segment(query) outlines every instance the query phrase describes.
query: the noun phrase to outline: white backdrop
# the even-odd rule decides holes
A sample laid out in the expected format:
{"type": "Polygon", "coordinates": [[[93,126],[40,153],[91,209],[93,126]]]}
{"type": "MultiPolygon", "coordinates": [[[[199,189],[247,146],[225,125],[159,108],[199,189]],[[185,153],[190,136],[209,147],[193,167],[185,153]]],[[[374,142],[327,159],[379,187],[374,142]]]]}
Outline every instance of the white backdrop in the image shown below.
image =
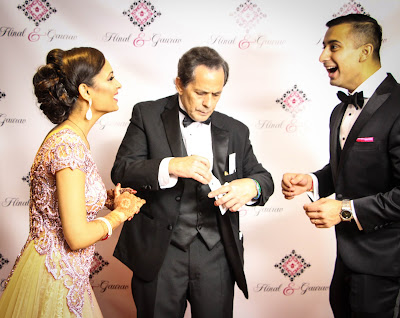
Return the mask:
{"type": "MultiPolygon", "coordinates": [[[[119,94],[120,111],[103,116],[88,135],[93,155],[107,188],[111,188],[110,172],[118,148],[128,124],[133,105],[140,101],[159,98],[175,93],[174,82],[179,57],[193,46],[207,45],[216,49],[230,64],[231,74],[218,105],[218,110],[241,120],[249,126],[254,149],[258,158],[274,177],[276,191],[265,207],[249,208],[241,213],[241,224],[245,239],[245,266],[250,296],[247,301],[237,289],[233,317],[270,318],[295,317],[332,318],[328,300],[328,290],[335,259],[334,229],[316,230],[305,216],[301,206],[309,200],[304,196],[285,202],[279,189],[283,172],[309,172],[320,168],[328,162],[328,125],[330,112],[337,103],[336,88],[330,86],[326,72],[317,60],[322,50],[321,40],[326,30],[325,23],[335,16],[352,12],[366,13],[376,18],[383,27],[384,42],[381,53],[384,68],[400,80],[399,48],[400,4],[398,0],[298,0],[280,1],[252,0],[150,0],[85,0],[18,0],[12,1],[0,0],[0,238],[0,294],[4,287],[4,282],[28,234],[28,211],[29,189],[27,178],[36,151],[52,125],[38,109],[33,93],[32,78],[38,66],[44,63],[47,52],[54,48],[68,49],[79,46],[91,46],[100,49],[111,63],[117,78],[123,86],[119,94]]],[[[117,230],[109,240],[97,244],[91,282],[105,317],[135,317],[135,307],[130,291],[131,272],[111,255],[120,234],[117,230]]]]}

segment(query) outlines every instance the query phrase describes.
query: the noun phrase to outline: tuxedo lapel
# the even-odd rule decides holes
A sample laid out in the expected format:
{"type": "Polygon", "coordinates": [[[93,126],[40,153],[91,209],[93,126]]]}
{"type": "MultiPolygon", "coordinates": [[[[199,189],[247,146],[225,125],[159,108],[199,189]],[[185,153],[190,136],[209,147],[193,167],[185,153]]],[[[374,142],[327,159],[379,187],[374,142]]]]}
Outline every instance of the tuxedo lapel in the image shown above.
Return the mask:
{"type": "MultiPolygon", "coordinates": [[[[212,145],[214,158],[213,161],[213,174],[219,179],[222,184],[224,183],[224,173],[226,166],[228,156],[229,138],[229,131],[225,130],[221,124],[218,117],[218,113],[214,113],[211,122],[212,145]]],[[[235,236],[233,229],[232,220],[235,216],[229,211],[223,215],[221,213],[217,213],[217,218],[220,228],[222,238],[224,242],[224,248],[229,260],[239,260],[242,258],[239,254],[239,242],[235,236]]],[[[232,262],[231,265],[238,287],[242,290],[246,298],[248,298],[248,292],[246,280],[243,269],[243,266],[238,262],[232,262]]]]}
{"type": "Polygon", "coordinates": [[[164,126],[165,131],[167,138],[173,157],[180,157],[184,156],[184,145],[182,139],[180,128],[179,119],[179,110],[178,95],[174,95],[169,101],[164,112],[161,115],[164,126]]]}
{"type": "Polygon", "coordinates": [[[330,158],[331,156],[330,162],[332,171],[332,175],[335,183],[337,174],[340,155],[339,157],[340,150],[339,139],[339,131],[341,123],[344,113],[346,109],[346,105],[343,103],[341,103],[333,114],[332,121],[331,131],[330,136],[330,158]]]}
{"type": "MultiPolygon", "coordinates": [[[[357,119],[349,133],[348,137],[344,145],[340,158],[338,170],[339,172],[342,167],[344,162],[349,151],[354,145],[359,134],[362,129],[368,122],[371,117],[381,106],[389,97],[394,86],[396,82],[392,75],[388,74],[386,78],[373,94],[367,103],[357,119]]],[[[336,140],[338,140],[338,134],[336,134],[336,140]]]]}
{"type": "Polygon", "coordinates": [[[222,184],[224,180],[224,173],[226,165],[226,161],[228,156],[229,132],[223,129],[218,126],[218,119],[213,117],[211,124],[212,145],[213,151],[213,174],[219,179],[222,184]]]}

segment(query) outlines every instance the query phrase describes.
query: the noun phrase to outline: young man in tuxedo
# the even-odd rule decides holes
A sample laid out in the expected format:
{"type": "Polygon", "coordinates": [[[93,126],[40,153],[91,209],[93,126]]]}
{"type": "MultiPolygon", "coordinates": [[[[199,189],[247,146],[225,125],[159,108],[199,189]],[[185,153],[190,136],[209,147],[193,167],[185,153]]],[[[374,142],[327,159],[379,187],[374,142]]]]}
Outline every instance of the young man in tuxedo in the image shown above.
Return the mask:
{"type": "Polygon", "coordinates": [[[234,282],[248,298],[246,281],[243,269],[243,237],[240,231],[238,210],[245,204],[265,204],[273,192],[273,182],[271,176],[256,159],[249,138],[249,130],[243,123],[214,110],[229,76],[229,66],[214,49],[207,47],[195,47],[184,54],[179,61],[176,82],[177,94],[157,100],[138,103],[134,107],[130,124],[118,152],[112,171],[112,180],[120,182],[122,186],[137,189],[138,195],[146,200],[146,207],[130,222],[123,227],[114,255],[133,271],[132,292],[139,317],[175,318],[184,316],[187,300],[191,306],[192,316],[200,318],[217,318],[232,317],[234,282]]]}
{"type": "Polygon", "coordinates": [[[337,243],[337,256],[334,273],[330,288],[330,302],[335,318],[363,317],[390,318],[397,317],[396,301],[400,290],[400,100],[400,87],[391,74],[385,74],[381,68],[379,51],[382,39],[382,30],[376,20],[368,16],[359,14],[351,14],[333,19],[327,23],[328,29],[324,38],[324,46],[320,59],[327,71],[331,84],[348,90],[349,96],[341,92],[337,94],[341,101],[332,112],[330,120],[330,162],[322,169],[312,174],[285,173],[282,180],[282,191],[287,200],[307,191],[315,202],[305,205],[304,209],[312,224],[319,228],[327,228],[335,226],[337,243]],[[335,192],[335,199],[325,198],[335,192]]]}

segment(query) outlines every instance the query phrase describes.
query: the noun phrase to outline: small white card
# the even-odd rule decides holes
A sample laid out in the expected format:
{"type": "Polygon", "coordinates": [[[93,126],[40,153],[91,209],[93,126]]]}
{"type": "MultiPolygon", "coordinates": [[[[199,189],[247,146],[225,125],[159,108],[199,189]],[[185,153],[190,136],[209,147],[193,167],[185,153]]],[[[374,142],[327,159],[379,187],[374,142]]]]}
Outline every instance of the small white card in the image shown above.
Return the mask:
{"type": "Polygon", "coordinates": [[[232,174],[236,172],[236,153],[233,153],[229,155],[229,174],[232,174]]]}
{"type": "MultiPolygon", "coordinates": [[[[212,192],[218,189],[222,186],[219,180],[213,175],[212,174],[212,178],[208,185],[209,185],[210,188],[212,192]]],[[[220,204],[219,208],[221,212],[222,216],[223,215],[226,213],[227,209],[221,205],[220,204]]],[[[217,196],[216,195],[215,200],[217,200],[224,195],[222,194],[221,194],[217,196]]]]}

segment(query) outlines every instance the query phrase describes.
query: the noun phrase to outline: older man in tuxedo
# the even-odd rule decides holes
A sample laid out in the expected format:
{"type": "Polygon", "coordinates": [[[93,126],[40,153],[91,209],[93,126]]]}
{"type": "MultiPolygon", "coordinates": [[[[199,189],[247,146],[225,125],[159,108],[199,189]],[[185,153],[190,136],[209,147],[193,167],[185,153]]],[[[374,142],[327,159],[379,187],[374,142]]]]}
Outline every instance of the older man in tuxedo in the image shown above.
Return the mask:
{"type": "Polygon", "coordinates": [[[185,53],[179,61],[176,82],[177,94],[154,101],[143,102],[134,106],[131,121],[118,152],[112,171],[112,179],[121,183],[123,187],[131,187],[138,190],[138,195],[146,200],[147,204],[135,218],[123,227],[114,255],[133,271],[132,290],[137,309],[138,317],[182,318],[189,300],[193,317],[214,318],[232,317],[234,282],[248,296],[246,281],[243,269],[243,236],[240,231],[238,210],[245,204],[265,204],[273,191],[273,182],[271,176],[256,159],[249,138],[249,129],[240,122],[214,110],[228,79],[229,71],[228,65],[215,50],[208,47],[196,47],[185,53]]]}
{"type": "Polygon", "coordinates": [[[350,95],[339,91],[338,96],[342,102],[333,110],[330,121],[330,162],[322,169],[310,175],[288,173],[283,175],[282,190],[284,195],[288,200],[305,191],[316,201],[303,207],[311,222],[318,228],[327,228],[335,225],[337,244],[337,256],[334,273],[330,289],[330,301],[335,317],[340,318],[361,317],[392,318],[398,315],[396,303],[399,297],[400,285],[399,281],[400,275],[400,87],[391,74],[385,74],[381,68],[379,51],[382,39],[382,30],[376,20],[368,16],[359,14],[352,14],[331,20],[327,23],[328,29],[324,38],[324,47],[320,59],[327,71],[331,84],[347,89],[350,95]],[[336,199],[325,198],[333,193],[336,195],[336,199]]]}

